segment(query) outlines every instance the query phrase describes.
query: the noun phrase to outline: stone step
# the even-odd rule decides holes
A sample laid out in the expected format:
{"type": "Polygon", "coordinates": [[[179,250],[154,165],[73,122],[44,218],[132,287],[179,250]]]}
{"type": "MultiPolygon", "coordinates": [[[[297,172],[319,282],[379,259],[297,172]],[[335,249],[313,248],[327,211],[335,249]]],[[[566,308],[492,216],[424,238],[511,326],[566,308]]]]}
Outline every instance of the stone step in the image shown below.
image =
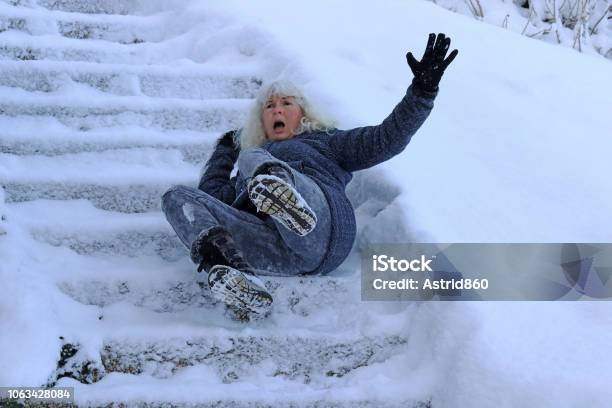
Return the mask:
{"type": "MultiPolygon", "coordinates": [[[[77,266],[77,269],[58,272],[54,279],[63,293],[83,305],[99,307],[100,316],[104,315],[104,310],[130,309],[145,317],[162,314],[168,315],[170,319],[206,319],[208,325],[227,318],[224,309],[210,294],[204,273],[197,273],[196,268],[185,253],[179,261],[167,262],[151,257],[129,258],[118,256],[84,256],[68,252],[60,248],[51,248],[49,253],[62,254],[62,265],[68,267],[77,266]]],[[[360,279],[352,267],[347,266],[344,270],[335,271],[333,276],[293,277],[282,277],[260,276],[274,299],[274,305],[266,321],[275,326],[277,330],[310,329],[337,331],[351,331],[370,318],[376,309],[369,302],[360,302],[360,279]],[[333,310],[333,316],[328,315],[333,310]]],[[[53,275],[53,268],[46,268],[46,276],[53,275]]]]}
{"type": "Polygon", "coordinates": [[[37,9],[44,8],[48,10],[58,10],[66,12],[70,12],[92,14],[116,14],[120,15],[135,14],[145,15],[153,13],[160,10],[164,3],[157,1],[135,0],[89,0],[85,1],[81,0],[0,0],[1,4],[2,3],[21,8],[32,8],[37,9]]]}
{"type": "Polygon", "coordinates": [[[88,200],[72,200],[68,201],[50,200],[37,200],[28,202],[9,204],[10,213],[17,223],[30,230],[35,239],[59,247],[66,247],[82,255],[103,254],[132,257],[139,256],[156,256],[170,261],[185,258],[186,250],[178,239],[161,212],[154,212],[130,214],[101,210],[95,207],[88,200]]]}
{"type": "Polygon", "coordinates": [[[75,130],[85,131],[97,128],[121,126],[136,126],[167,130],[184,129],[198,131],[224,131],[241,126],[250,103],[250,99],[222,99],[198,100],[125,96],[88,95],[88,92],[76,93],[70,97],[30,93],[25,91],[17,92],[15,91],[0,100],[0,115],[21,119],[25,117],[53,117],[62,124],[75,130]]]}
{"type": "Polygon", "coordinates": [[[379,322],[382,316],[393,321],[409,318],[407,310],[388,315],[362,305],[358,297],[345,305],[352,313],[348,324],[342,321],[343,313],[332,309],[323,309],[311,317],[273,315],[247,323],[230,320],[223,315],[221,305],[215,310],[196,309],[177,313],[154,313],[122,302],[87,312],[79,324],[84,332],[74,331],[62,336],[64,356],[69,346],[73,350],[50,379],[51,384],[69,368],[72,378],[82,382],[93,383],[112,373],[143,375],[159,379],[169,379],[190,367],[208,368],[221,384],[248,380],[250,376],[278,377],[299,383],[315,383],[323,385],[331,380],[343,377],[356,369],[382,362],[401,352],[407,343],[402,326],[390,327],[387,322],[379,322]],[[101,341],[90,344],[91,339],[87,332],[95,332],[101,341]],[[89,370],[79,369],[87,365],[89,370]]]}
{"type": "Polygon", "coordinates": [[[391,336],[344,338],[327,333],[319,337],[294,335],[268,336],[264,335],[190,338],[183,338],[153,341],[121,340],[104,342],[101,356],[105,373],[116,372],[135,374],[146,373],[157,378],[168,378],[184,367],[203,365],[213,368],[223,383],[237,382],[256,374],[302,382],[322,381],[327,377],[341,377],[361,367],[386,360],[406,345],[407,340],[399,336],[391,336]]]}
{"type": "Polygon", "coordinates": [[[185,368],[186,375],[179,381],[161,381],[151,377],[116,374],[108,384],[103,381],[92,385],[81,384],[69,379],[59,381],[64,386],[74,386],[76,404],[83,408],[252,408],[270,408],[274,407],[291,408],[431,408],[431,404],[427,397],[416,395],[412,387],[406,387],[405,381],[410,378],[408,374],[399,378],[390,378],[383,373],[376,373],[375,378],[369,379],[359,378],[353,381],[331,377],[330,382],[334,386],[322,386],[318,384],[289,384],[281,378],[259,376],[253,379],[252,383],[214,383],[207,371],[185,368]]]}
{"type": "MultiPolygon", "coordinates": [[[[138,275],[134,278],[118,277],[114,271],[125,271],[126,276],[130,274],[129,267],[133,268],[134,261],[125,263],[125,258],[119,257],[111,262],[107,258],[101,265],[114,267],[113,278],[102,275],[88,279],[73,279],[59,282],[58,286],[65,294],[82,304],[104,307],[122,302],[129,303],[138,307],[160,313],[177,313],[188,309],[192,310],[211,309],[216,302],[211,298],[206,282],[206,275],[196,273],[196,266],[189,262],[186,252],[185,257],[179,261],[161,265],[158,259],[157,264],[143,262],[140,268],[148,264],[147,273],[155,275],[157,269],[164,271],[164,280],[160,277],[146,279],[138,275]],[[180,269],[181,273],[176,275],[190,275],[191,279],[179,279],[168,277],[168,268],[180,269]]],[[[320,314],[322,308],[327,310],[344,306],[359,299],[359,291],[348,291],[346,280],[328,277],[307,277],[283,278],[261,276],[275,300],[272,318],[277,319],[300,318],[304,319],[314,314],[320,314]]],[[[96,266],[95,257],[89,257],[88,270],[102,269],[96,266]]],[[[99,273],[110,273],[107,268],[99,273]]]]}
{"type": "Polygon", "coordinates": [[[129,213],[139,213],[161,209],[161,197],[173,184],[194,184],[187,183],[188,179],[165,183],[161,182],[155,183],[115,186],[110,185],[104,186],[93,183],[61,182],[7,182],[0,180],[6,192],[6,203],[29,201],[41,199],[58,200],[74,200],[83,199],[88,200],[99,209],[129,213]]]}
{"type": "Polygon", "coordinates": [[[132,186],[122,188],[118,191],[114,191],[113,187],[102,187],[91,184],[85,184],[77,185],[73,184],[55,183],[38,184],[34,183],[25,184],[15,183],[2,183],[7,193],[7,202],[24,201],[40,199],[62,200],[77,199],[87,199],[99,208],[111,210],[120,210],[124,212],[143,212],[148,210],[160,208],[159,200],[164,191],[168,189],[168,185],[161,185],[156,188],[152,186],[132,186]]]}
{"type": "Polygon", "coordinates": [[[223,69],[196,64],[185,68],[176,68],[165,66],[129,66],[118,64],[109,64],[74,62],[68,66],[64,63],[48,61],[0,61],[0,86],[14,87],[30,91],[44,92],[48,93],[71,89],[75,84],[82,85],[107,93],[118,95],[143,95],[159,98],[207,99],[214,98],[253,98],[262,81],[251,74],[247,74],[245,69],[223,69]]]}
{"type": "Polygon", "coordinates": [[[149,148],[179,151],[184,161],[200,167],[205,163],[217,138],[221,135],[217,132],[175,131],[159,131],[137,127],[112,127],[99,130],[83,131],[75,131],[63,125],[53,118],[49,117],[15,119],[8,117],[0,117],[0,153],[6,153],[14,155],[34,155],[55,156],[87,152],[104,152],[110,150],[135,149],[149,148]],[[40,129],[46,129],[41,134],[40,129]]]}
{"type": "Polygon", "coordinates": [[[77,337],[62,337],[61,359],[57,369],[49,378],[49,385],[74,387],[78,406],[96,406],[111,396],[106,402],[124,401],[126,388],[115,389],[118,384],[129,384],[130,395],[127,402],[138,404],[133,392],[146,392],[146,400],[152,402],[164,401],[178,403],[183,400],[174,392],[157,393],[160,389],[181,385],[192,391],[184,398],[200,407],[210,398],[217,401],[215,406],[223,406],[229,395],[236,396],[244,403],[255,404],[268,398],[267,394],[250,395],[244,392],[244,384],[262,384],[266,389],[282,387],[283,399],[297,402],[290,406],[299,406],[303,403],[313,403],[337,401],[352,402],[347,406],[361,406],[360,400],[376,401],[379,406],[413,406],[428,407],[427,402],[408,404],[409,393],[401,393],[403,376],[391,375],[387,378],[381,378],[385,365],[405,352],[409,340],[399,328],[392,329],[374,321],[369,330],[341,330],[332,326],[323,328],[315,326],[287,328],[278,326],[271,318],[245,324],[226,322],[217,325],[209,323],[200,325],[188,324],[183,316],[157,322],[146,315],[141,316],[142,322],[134,321],[126,308],[110,307],[101,310],[94,324],[87,322],[82,327],[105,335],[99,344],[88,344],[88,335],[75,333],[77,337]],[[201,384],[208,384],[206,393],[198,394],[201,384]],[[232,392],[233,385],[241,388],[239,393],[232,392]],[[367,384],[355,384],[364,381],[372,381],[367,384]],[[375,385],[384,385],[384,391],[375,385]],[[294,392],[303,395],[298,399],[294,392]]]}
{"type": "MultiPolygon", "coordinates": [[[[45,274],[54,280],[63,293],[82,304],[106,307],[123,302],[158,313],[177,313],[187,310],[210,310],[215,303],[211,297],[206,282],[206,274],[196,272],[196,267],[190,260],[185,250],[181,258],[173,262],[166,262],[157,257],[142,256],[133,258],[116,255],[81,255],[60,247],[51,248],[43,243],[39,243],[41,249],[51,257],[61,259],[63,267],[57,270],[46,268],[45,274]]],[[[277,323],[292,319],[292,324],[296,325],[296,319],[306,320],[329,310],[346,310],[349,304],[355,304],[360,297],[359,279],[354,274],[354,268],[348,265],[334,272],[334,276],[298,277],[293,278],[262,276],[269,291],[273,294],[275,301],[272,317],[277,323]]],[[[349,318],[334,327],[350,327],[349,318]]]]}
{"type": "Polygon", "coordinates": [[[14,30],[0,32],[0,59],[4,59],[24,61],[39,60],[64,61],[77,61],[124,64],[152,64],[173,59],[172,43],[140,43],[128,45],[97,40],[89,40],[85,41],[76,39],[62,37],[57,35],[42,35],[34,36],[14,30]]]}
{"type": "MultiPolygon", "coordinates": [[[[162,13],[147,17],[131,16],[92,15],[79,13],[73,13],[16,7],[10,7],[0,2],[0,32],[7,30],[18,30],[30,35],[61,35],[68,38],[102,40],[127,44],[135,44],[145,42],[158,42],[170,36],[180,34],[180,32],[169,31],[165,22],[167,15],[162,13]]],[[[184,27],[176,27],[180,29],[184,27]]]]}
{"type": "Polygon", "coordinates": [[[185,162],[179,151],[149,148],[131,148],[100,152],[71,154],[51,157],[38,155],[30,156],[19,156],[7,154],[0,154],[4,166],[0,171],[0,181],[4,189],[7,203],[35,200],[41,198],[57,200],[87,199],[99,208],[115,211],[130,212],[142,212],[154,209],[160,209],[160,200],[163,193],[171,186],[177,184],[196,184],[200,167],[185,162]]]}

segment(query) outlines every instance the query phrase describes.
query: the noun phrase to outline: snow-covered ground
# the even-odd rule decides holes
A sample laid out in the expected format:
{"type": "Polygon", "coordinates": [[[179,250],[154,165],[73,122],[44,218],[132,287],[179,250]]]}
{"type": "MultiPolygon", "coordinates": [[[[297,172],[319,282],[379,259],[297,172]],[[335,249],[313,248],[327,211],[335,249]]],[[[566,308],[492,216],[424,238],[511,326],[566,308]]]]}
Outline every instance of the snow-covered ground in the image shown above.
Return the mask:
{"type": "MultiPolygon", "coordinates": [[[[405,151],[366,176],[358,175],[352,192],[360,222],[358,245],[414,239],[424,242],[611,242],[612,184],[607,180],[612,169],[609,114],[612,103],[611,62],[531,39],[440,8],[426,1],[291,3],[192,0],[151,18],[162,19],[163,35],[149,29],[144,16],[129,16],[130,33],[117,28],[101,32],[112,38],[81,41],[45,33],[41,18],[71,18],[60,10],[28,17],[37,21],[36,41],[17,29],[0,34],[2,56],[17,55],[11,47],[27,41],[31,53],[49,59],[31,68],[64,71],[57,84],[45,78],[14,83],[2,78],[3,143],[14,149],[2,155],[0,169],[10,195],[29,201],[2,205],[3,221],[0,316],[0,385],[43,385],[57,366],[60,336],[83,345],[76,360],[101,368],[102,360],[139,367],[143,373],[111,372],[91,386],[64,377],[57,384],[75,386],[84,400],[103,401],[110,393],[127,400],[211,401],[232,395],[235,400],[274,403],[281,394],[298,401],[384,401],[388,403],[431,400],[432,407],[472,406],[606,407],[612,399],[612,356],[605,354],[612,339],[612,307],[608,302],[542,303],[529,302],[388,304],[359,302],[359,273],[353,258],[329,278],[292,284],[281,279],[276,298],[282,300],[272,319],[246,327],[229,323],[199,293],[191,268],[156,209],[153,198],[172,182],[195,183],[197,169],[219,129],[237,122],[246,102],[232,92],[236,87],[215,87],[212,98],[227,100],[198,102],[197,84],[208,90],[213,83],[197,74],[228,76],[288,77],[301,85],[317,107],[344,128],[379,123],[401,98],[412,78],[404,56],[410,50],[419,59],[429,32],[446,32],[460,53],[444,75],[432,114],[405,151]],[[203,339],[230,355],[245,337],[261,358],[254,361],[216,359],[209,365],[196,365],[173,371],[193,350],[169,335],[203,339]],[[79,75],[116,72],[122,63],[127,73],[105,81],[78,80],[79,75]],[[287,363],[298,356],[290,344],[300,344],[298,353],[320,356],[299,368],[287,363]],[[174,73],[196,84],[183,88],[162,77],[174,73]],[[156,355],[156,346],[168,360],[145,363],[142,356],[156,355]],[[185,155],[200,137],[206,141],[195,156],[185,155]],[[331,344],[340,355],[330,360],[321,352],[331,344]],[[366,202],[374,194],[386,196],[383,203],[366,202]],[[34,133],[42,126],[51,134],[48,140],[34,133]],[[88,143],[75,134],[92,128],[88,143]],[[209,130],[198,134],[194,121],[205,124],[209,130]],[[86,61],[105,63],[100,70],[86,61]],[[66,66],[64,59],[84,61],[66,66]]],[[[250,97],[248,85],[238,85],[245,98],[250,97]]],[[[0,61],[7,71],[13,62],[0,61]]]]}

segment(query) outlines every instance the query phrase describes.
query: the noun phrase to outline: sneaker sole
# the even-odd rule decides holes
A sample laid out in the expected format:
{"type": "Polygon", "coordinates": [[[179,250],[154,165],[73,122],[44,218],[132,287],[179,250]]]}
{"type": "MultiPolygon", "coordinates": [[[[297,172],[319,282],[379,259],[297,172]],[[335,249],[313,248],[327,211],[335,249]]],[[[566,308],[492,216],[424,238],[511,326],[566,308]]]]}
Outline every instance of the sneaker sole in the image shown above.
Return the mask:
{"type": "Polygon", "coordinates": [[[216,265],[211,268],[208,277],[208,285],[214,297],[231,307],[251,313],[262,315],[269,311],[273,303],[273,299],[265,289],[246,278],[242,272],[228,266],[222,265],[216,265]]]}
{"type": "Polygon", "coordinates": [[[248,189],[250,199],[259,211],[269,215],[289,229],[299,235],[304,236],[310,233],[316,226],[317,219],[315,214],[310,208],[297,191],[293,187],[277,177],[268,175],[257,175],[249,184],[248,189]]]}

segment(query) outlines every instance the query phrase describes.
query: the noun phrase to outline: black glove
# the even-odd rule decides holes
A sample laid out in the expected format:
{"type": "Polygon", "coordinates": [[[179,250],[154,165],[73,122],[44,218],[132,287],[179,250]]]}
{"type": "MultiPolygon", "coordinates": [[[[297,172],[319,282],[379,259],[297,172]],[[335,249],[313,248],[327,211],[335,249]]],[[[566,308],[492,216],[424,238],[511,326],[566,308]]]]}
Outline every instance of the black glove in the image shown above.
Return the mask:
{"type": "Polygon", "coordinates": [[[217,142],[217,145],[225,146],[235,148],[234,139],[236,133],[236,129],[231,131],[227,132],[220,137],[217,142]]]}
{"type": "Polygon", "coordinates": [[[435,33],[430,33],[426,49],[420,62],[415,59],[411,52],[408,52],[406,56],[407,62],[414,75],[413,83],[413,88],[416,92],[426,96],[434,96],[438,89],[438,85],[445,70],[458,54],[458,50],[454,49],[446,59],[444,59],[449,48],[451,40],[442,33],[438,34],[437,39],[435,33]]]}
{"type": "Polygon", "coordinates": [[[235,143],[235,136],[238,131],[236,129],[231,131],[227,132],[220,137],[217,142],[217,148],[221,147],[222,149],[231,148],[232,150],[227,149],[231,154],[234,160],[238,155],[240,151],[240,147],[235,143]]]}

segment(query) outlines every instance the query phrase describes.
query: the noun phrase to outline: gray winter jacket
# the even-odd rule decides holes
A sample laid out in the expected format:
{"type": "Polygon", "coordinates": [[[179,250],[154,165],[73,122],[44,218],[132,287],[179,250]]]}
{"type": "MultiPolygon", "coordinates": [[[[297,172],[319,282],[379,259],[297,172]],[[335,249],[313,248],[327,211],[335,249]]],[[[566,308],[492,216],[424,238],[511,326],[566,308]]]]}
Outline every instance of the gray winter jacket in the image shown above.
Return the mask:
{"type": "MultiPolygon", "coordinates": [[[[319,186],[327,198],[332,219],[332,233],[327,257],[312,274],[324,274],[333,270],[342,263],[349,253],[355,240],[356,228],[354,211],[345,193],[345,187],[352,178],[352,172],[365,169],[385,161],[402,152],[432,110],[436,93],[413,92],[413,86],[409,86],[406,94],[390,114],[380,125],[363,127],[347,130],[336,130],[301,134],[284,141],[268,142],[261,146],[275,157],[287,163],[293,168],[311,177],[319,186]]],[[[199,184],[201,190],[226,203],[249,211],[248,204],[237,198],[243,196],[244,182],[240,176],[229,179],[238,152],[230,146],[218,145],[208,162],[199,184]]]]}

